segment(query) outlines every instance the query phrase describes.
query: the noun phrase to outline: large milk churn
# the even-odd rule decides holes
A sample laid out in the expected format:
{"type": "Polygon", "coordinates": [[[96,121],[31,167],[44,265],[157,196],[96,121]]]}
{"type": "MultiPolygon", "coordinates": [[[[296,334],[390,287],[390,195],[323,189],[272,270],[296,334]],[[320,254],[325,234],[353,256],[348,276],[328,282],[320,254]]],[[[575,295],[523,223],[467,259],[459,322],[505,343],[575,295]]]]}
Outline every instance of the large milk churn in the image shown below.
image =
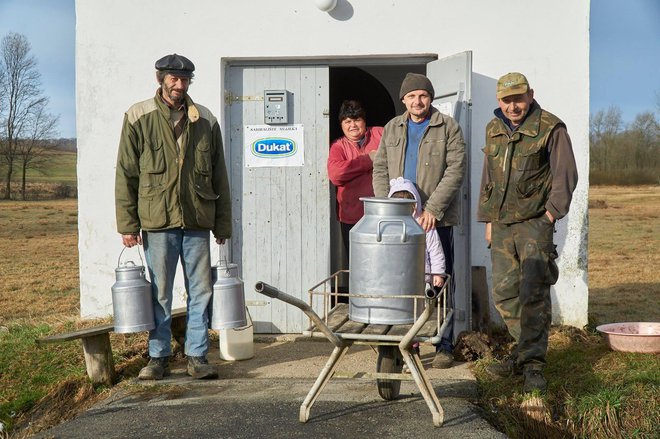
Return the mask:
{"type": "Polygon", "coordinates": [[[145,269],[142,257],[138,251],[142,265],[137,265],[132,261],[121,262],[121,257],[126,247],[124,247],[118,259],[118,265],[115,270],[116,281],[112,288],[112,294],[114,321],[114,333],[131,333],[151,330],[155,328],[152,300],[151,285],[145,278],[145,269]]]}
{"type": "Polygon", "coordinates": [[[243,281],[239,277],[237,264],[229,263],[225,260],[212,267],[212,281],[213,291],[211,325],[211,329],[225,329],[243,327],[247,326],[243,281]]]}
{"type": "MultiPolygon", "coordinates": [[[[365,215],[350,231],[350,265],[349,288],[351,294],[379,296],[416,295],[423,295],[425,286],[424,274],[425,270],[425,232],[412,216],[412,211],[416,200],[363,197],[365,215]]],[[[350,296],[349,301],[349,318],[357,322],[379,324],[409,324],[414,322],[414,298],[384,298],[356,297],[350,296]]],[[[420,300],[416,309],[420,308],[420,300]]]]}

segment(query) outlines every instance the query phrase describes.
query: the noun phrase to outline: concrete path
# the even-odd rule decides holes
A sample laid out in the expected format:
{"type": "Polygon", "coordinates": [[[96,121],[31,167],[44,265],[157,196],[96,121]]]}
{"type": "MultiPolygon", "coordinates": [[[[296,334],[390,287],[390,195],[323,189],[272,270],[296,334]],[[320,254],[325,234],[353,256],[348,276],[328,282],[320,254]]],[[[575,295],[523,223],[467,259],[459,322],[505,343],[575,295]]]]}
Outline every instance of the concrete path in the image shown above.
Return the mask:
{"type": "MultiPolygon", "coordinates": [[[[309,421],[304,424],[298,422],[299,407],[332,351],[330,342],[299,337],[284,337],[255,343],[255,358],[232,363],[219,360],[217,345],[209,354],[209,360],[219,365],[221,380],[194,381],[185,374],[185,361],[174,362],[171,376],[156,383],[133,380],[120,384],[110,397],[74,419],[35,436],[39,438],[208,438],[325,438],[418,437],[505,438],[479,415],[478,408],[470,402],[476,398],[477,385],[467,364],[457,364],[446,371],[426,368],[445,413],[445,424],[439,428],[434,427],[429,409],[412,381],[403,381],[400,396],[396,401],[384,401],[379,397],[375,380],[359,378],[332,378],[313,407],[309,421]]],[[[369,346],[353,346],[340,364],[338,375],[353,375],[358,372],[374,372],[377,354],[369,346]]],[[[429,364],[433,356],[432,346],[422,346],[422,357],[425,364],[429,364]]]]}

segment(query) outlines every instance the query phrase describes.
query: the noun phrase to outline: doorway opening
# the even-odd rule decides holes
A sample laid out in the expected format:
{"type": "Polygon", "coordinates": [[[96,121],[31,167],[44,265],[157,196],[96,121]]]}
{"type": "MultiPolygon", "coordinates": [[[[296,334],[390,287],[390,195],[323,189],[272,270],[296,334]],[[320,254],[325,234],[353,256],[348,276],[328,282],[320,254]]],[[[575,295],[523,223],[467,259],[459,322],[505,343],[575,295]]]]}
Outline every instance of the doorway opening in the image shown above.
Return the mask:
{"type": "MultiPolygon", "coordinates": [[[[406,109],[398,97],[401,82],[408,72],[426,73],[426,64],[400,65],[338,66],[330,66],[329,71],[329,134],[328,145],[343,135],[338,117],[342,101],[352,99],[360,101],[366,112],[367,126],[383,126],[396,115],[401,113],[406,109]]],[[[330,181],[330,213],[331,273],[349,268],[348,259],[343,243],[340,225],[337,214],[336,188],[330,181]]],[[[340,279],[340,292],[348,292],[348,277],[343,275],[340,279]]]]}

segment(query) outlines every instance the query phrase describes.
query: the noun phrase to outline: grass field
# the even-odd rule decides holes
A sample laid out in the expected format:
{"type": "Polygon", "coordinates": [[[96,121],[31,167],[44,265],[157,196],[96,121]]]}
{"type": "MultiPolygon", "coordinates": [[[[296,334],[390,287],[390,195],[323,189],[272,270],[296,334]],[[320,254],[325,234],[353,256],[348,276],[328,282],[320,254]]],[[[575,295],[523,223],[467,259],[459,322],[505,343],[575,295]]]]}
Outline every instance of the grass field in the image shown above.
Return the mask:
{"type": "Polygon", "coordinates": [[[590,187],[589,284],[590,293],[589,314],[594,323],[600,324],[616,321],[660,321],[660,212],[660,189],[656,186],[630,187],[601,187],[590,187]]]}
{"type": "Polygon", "coordinates": [[[0,311],[0,322],[37,322],[48,323],[77,316],[79,312],[79,292],[77,234],[77,200],[55,200],[40,202],[0,202],[0,276],[3,280],[0,295],[3,305],[0,311]]]}
{"type": "MultiPolygon", "coordinates": [[[[58,151],[48,152],[42,157],[45,161],[44,166],[28,170],[26,176],[26,189],[27,199],[31,200],[40,199],[49,199],[61,197],[72,197],[75,191],[71,190],[77,185],[76,176],[76,166],[77,156],[76,152],[58,151]],[[64,186],[72,188],[66,190],[64,186]]],[[[22,177],[19,164],[15,164],[12,179],[12,199],[17,199],[21,198],[21,181],[22,177]]],[[[0,162],[0,180],[1,184],[0,189],[4,195],[7,165],[0,162]]]]}
{"type": "MultiPolygon", "coordinates": [[[[9,427],[16,426],[20,436],[60,422],[103,396],[104,389],[92,389],[86,378],[82,351],[78,342],[35,348],[34,339],[46,334],[71,329],[87,324],[78,320],[79,308],[76,199],[32,202],[0,202],[0,368],[0,422],[9,427]],[[21,430],[31,421],[30,430],[21,430]]],[[[482,391],[479,404],[487,411],[492,422],[512,437],[660,437],[660,359],[658,355],[628,354],[610,351],[593,329],[593,324],[586,330],[571,328],[555,328],[551,334],[547,373],[550,384],[548,395],[529,398],[519,393],[520,378],[492,381],[483,372],[484,361],[477,362],[475,369],[482,391]]],[[[590,288],[590,322],[597,323],[631,320],[660,321],[660,276],[657,269],[660,263],[660,186],[644,187],[593,187],[590,191],[589,276],[590,288]]],[[[135,376],[145,348],[144,336],[112,338],[115,361],[120,374],[135,376]]]]}
{"type": "Polygon", "coordinates": [[[652,438],[660,437],[660,355],[615,352],[608,349],[603,340],[594,330],[596,324],[627,321],[660,321],[660,275],[657,269],[660,262],[660,186],[630,187],[590,187],[589,270],[589,326],[584,330],[566,327],[554,328],[550,337],[546,373],[549,383],[548,395],[522,395],[519,390],[523,384],[520,377],[495,381],[482,369],[488,361],[480,361],[475,369],[482,391],[480,404],[489,413],[491,421],[511,437],[652,438]]]}
{"type": "MultiPolygon", "coordinates": [[[[57,151],[45,153],[44,157],[46,165],[37,169],[29,169],[27,173],[27,178],[29,182],[36,183],[59,183],[76,184],[76,168],[77,152],[57,151]]],[[[13,180],[20,185],[21,173],[17,163],[14,168],[13,180]]],[[[0,164],[0,176],[4,182],[7,168],[5,164],[0,164]]]]}

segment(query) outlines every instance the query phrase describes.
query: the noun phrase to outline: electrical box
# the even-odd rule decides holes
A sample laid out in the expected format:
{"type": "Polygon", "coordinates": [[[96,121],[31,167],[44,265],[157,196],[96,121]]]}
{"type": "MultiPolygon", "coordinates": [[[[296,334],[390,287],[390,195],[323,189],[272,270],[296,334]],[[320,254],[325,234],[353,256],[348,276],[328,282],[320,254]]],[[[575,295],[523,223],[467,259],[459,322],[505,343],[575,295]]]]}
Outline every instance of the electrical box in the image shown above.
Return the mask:
{"type": "Polygon", "coordinates": [[[288,100],[287,96],[288,92],[285,90],[264,90],[264,122],[267,124],[284,124],[288,123],[288,100]]]}

